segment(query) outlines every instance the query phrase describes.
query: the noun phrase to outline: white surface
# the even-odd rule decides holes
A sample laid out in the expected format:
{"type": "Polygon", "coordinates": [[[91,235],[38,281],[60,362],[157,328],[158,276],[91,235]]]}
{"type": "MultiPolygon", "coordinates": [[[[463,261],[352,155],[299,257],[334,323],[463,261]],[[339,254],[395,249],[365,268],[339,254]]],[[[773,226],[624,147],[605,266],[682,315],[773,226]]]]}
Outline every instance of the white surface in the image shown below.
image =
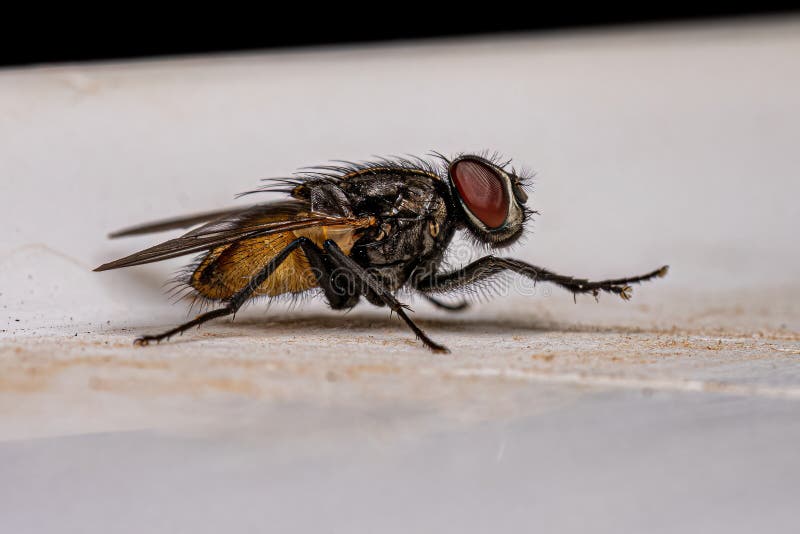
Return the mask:
{"type": "Polygon", "coordinates": [[[4,222],[0,238],[0,473],[0,530],[12,532],[217,532],[223,528],[241,531],[480,531],[537,526],[546,531],[791,532],[800,463],[796,450],[800,417],[800,250],[796,244],[800,124],[800,20],[781,21],[268,54],[169,61],[0,71],[0,194],[4,222]],[[393,318],[366,305],[345,316],[312,302],[299,313],[256,305],[233,322],[217,322],[169,344],[137,351],[131,337],[181,321],[184,308],[167,304],[160,286],[182,262],[99,274],[88,269],[153,242],[151,237],[109,242],[103,236],[110,230],[155,218],[226,206],[235,193],[253,188],[258,179],[333,159],[365,159],[374,154],[474,151],[484,148],[499,150],[538,172],[531,205],[541,212],[527,241],[508,253],[564,273],[596,278],[642,272],[669,262],[670,277],[635,289],[634,301],[577,299],[553,289],[528,298],[498,299],[452,317],[415,302],[423,326],[454,350],[449,357],[430,356],[393,318]]]}

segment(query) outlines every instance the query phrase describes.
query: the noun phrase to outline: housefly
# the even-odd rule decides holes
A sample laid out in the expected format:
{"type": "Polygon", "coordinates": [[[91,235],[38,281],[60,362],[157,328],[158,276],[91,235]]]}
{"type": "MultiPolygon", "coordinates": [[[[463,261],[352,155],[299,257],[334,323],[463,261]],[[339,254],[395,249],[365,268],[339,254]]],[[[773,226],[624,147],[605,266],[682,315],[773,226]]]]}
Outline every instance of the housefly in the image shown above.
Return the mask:
{"type": "Polygon", "coordinates": [[[161,341],[213,319],[236,313],[250,298],[295,295],[318,289],[333,310],[350,310],[363,298],[376,306],[385,306],[398,315],[427,347],[436,353],[449,351],[431,339],[407,313],[408,307],[395,296],[399,289],[415,291],[441,309],[461,310],[467,303],[449,304],[436,297],[482,283],[508,271],[537,282],[551,282],[575,294],[608,292],[627,300],[631,297],[630,285],[666,275],[667,265],[644,275],[596,281],[562,275],[516,259],[488,255],[459,268],[448,270],[443,265],[444,256],[457,231],[466,231],[474,245],[494,250],[509,246],[524,233],[526,224],[534,212],[528,208],[527,178],[493,156],[465,154],[449,159],[435,152],[431,161],[420,158],[395,158],[356,163],[343,162],[305,169],[290,178],[272,180],[265,186],[249,193],[276,191],[289,195],[283,200],[176,218],[125,229],[110,236],[119,237],[196,226],[183,235],[96,268],[101,271],[144,264],[195,253],[201,254],[180,280],[195,297],[221,306],[167,331],[135,339],[137,346],[161,341]]]}

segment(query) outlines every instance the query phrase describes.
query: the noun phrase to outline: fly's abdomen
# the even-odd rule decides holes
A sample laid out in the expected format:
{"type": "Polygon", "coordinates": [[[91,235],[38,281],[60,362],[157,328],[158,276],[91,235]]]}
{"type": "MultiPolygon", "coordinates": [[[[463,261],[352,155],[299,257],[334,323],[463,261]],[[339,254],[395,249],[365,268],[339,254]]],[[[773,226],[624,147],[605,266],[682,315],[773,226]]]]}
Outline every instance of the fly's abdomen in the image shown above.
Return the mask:
{"type": "MultiPolygon", "coordinates": [[[[210,251],[191,276],[190,285],[206,298],[218,300],[227,299],[246,287],[268,262],[295,239],[293,232],[285,232],[245,240],[210,251]]],[[[298,249],[291,253],[272,275],[256,288],[253,296],[275,296],[287,293],[298,293],[306,291],[316,286],[316,279],[304,254],[298,249]]]]}
{"type": "MultiPolygon", "coordinates": [[[[333,239],[345,253],[349,253],[357,237],[358,227],[343,226],[323,226],[262,236],[241,241],[213,249],[209,252],[191,276],[190,285],[203,296],[210,299],[219,300],[227,299],[246,287],[268,262],[298,237],[305,237],[321,248],[326,239],[333,239]]],[[[253,296],[276,296],[288,293],[301,293],[318,286],[317,278],[302,249],[296,249],[284,261],[254,292],[253,296]]]]}

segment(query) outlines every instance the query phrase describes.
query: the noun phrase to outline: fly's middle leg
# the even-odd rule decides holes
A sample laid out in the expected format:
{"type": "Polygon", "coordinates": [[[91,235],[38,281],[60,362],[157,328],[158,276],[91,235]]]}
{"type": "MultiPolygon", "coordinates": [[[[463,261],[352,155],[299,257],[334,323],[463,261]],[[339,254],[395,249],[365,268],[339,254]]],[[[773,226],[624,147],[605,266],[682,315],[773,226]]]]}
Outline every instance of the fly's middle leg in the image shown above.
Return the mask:
{"type": "Polygon", "coordinates": [[[381,284],[376,278],[343,252],[333,240],[326,240],[323,245],[324,250],[340,268],[350,272],[363,284],[378,297],[408,325],[418,338],[431,350],[438,353],[448,353],[449,349],[433,341],[406,313],[407,306],[399,302],[390,291],[381,284]]]}

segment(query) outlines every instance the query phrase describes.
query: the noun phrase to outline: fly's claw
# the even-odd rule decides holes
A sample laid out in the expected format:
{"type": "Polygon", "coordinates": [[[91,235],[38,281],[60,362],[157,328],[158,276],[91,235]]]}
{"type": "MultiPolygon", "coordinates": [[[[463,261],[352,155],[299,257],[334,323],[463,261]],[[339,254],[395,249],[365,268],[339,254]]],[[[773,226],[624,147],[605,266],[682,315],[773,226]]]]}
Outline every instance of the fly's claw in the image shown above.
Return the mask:
{"type": "Polygon", "coordinates": [[[618,293],[621,298],[626,301],[630,300],[631,299],[633,290],[632,290],[631,286],[626,285],[619,288],[619,292],[618,293]]]}
{"type": "Polygon", "coordinates": [[[142,347],[149,346],[154,340],[158,345],[162,339],[169,339],[168,337],[164,338],[156,336],[143,336],[138,338],[133,341],[134,346],[142,347]]]}
{"type": "Polygon", "coordinates": [[[669,269],[669,265],[665,265],[657,272],[657,276],[661,278],[665,277],[668,273],[669,269]]]}

